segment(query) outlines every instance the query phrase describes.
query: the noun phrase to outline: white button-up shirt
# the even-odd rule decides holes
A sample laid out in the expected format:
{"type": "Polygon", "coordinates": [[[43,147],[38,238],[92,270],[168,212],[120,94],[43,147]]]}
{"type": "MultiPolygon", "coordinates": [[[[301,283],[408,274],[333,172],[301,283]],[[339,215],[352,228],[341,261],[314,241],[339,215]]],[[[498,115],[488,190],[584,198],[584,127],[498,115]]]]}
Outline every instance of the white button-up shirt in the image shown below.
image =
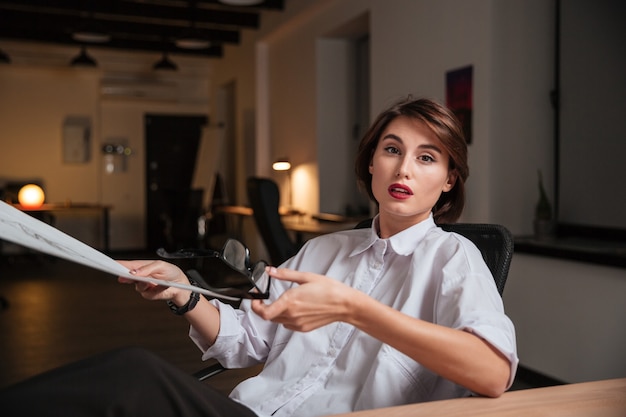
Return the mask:
{"type": "MultiPolygon", "coordinates": [[[[220,330],[215,344],[211,347],[191,328],[190,335],[203,352],[203,359],[215,358],[227,368],[243,367],[266,362],[259,375],[242,382],[231,392],[231,397],[252,409],[260,416],[317,416],[469,395],[467,390],[435,374],[404,354],[346,323],[337,322],[306,333],[287,330],[283,326],[262,320],[251,310],[249,301],[243,301],[239,309],[214,301],[220,310],[220,330]]],[[[451,328],[467,330],[486,340],[507,357],[511,365],[511,384],[518,364],[514,325],[504,313],[502,301],[490,272],[474,244],[462,236],[439,229],[431,218],[386,239],[379,238],[374,228],[351,230],[325,235],[308,241],[296,256],[284,263],[282,267],[322,274],[345,283],[410,316],[451,328]]],[[[271,299],[275,299],[295,283],[272,280],[271,299]]]]}

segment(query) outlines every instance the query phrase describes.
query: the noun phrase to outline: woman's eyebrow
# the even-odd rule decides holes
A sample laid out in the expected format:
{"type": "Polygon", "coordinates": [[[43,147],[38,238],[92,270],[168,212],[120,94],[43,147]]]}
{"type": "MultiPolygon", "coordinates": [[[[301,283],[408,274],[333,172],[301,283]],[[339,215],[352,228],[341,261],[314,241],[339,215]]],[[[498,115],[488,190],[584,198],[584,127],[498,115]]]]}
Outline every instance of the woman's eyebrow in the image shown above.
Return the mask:
{"type": "MultiPolygon", "coordinates": [[[[443,153],[441,149],[441,148],[434,144],[428,143],[424,144],[422,144],[418,145],[418,149],[427,150],[431,150],[440,154],[442,154],[443,153]]],[[[392,133],[390,133],[385,135],[382,139],[383,140],[390,139],[388,140],[393,140],[397,141],[402,144],[403,142],[402,138],[392,133]]]]}
{"type": "Polygon", "coordinates": [[[442,154],[443,153],[441,149],[437,146],[433,144],[423,144],[418,146],[419,149],[426,149],[431,150],[440,154],[442,154]]]}
{"type": "Polygon", "coordinates": [[[401,143],[403,142],[401,138],[398,136],[392,133],[388,133],[390,134],[386,134],[382,139],[390,139],[398,141],[401,143]]]}

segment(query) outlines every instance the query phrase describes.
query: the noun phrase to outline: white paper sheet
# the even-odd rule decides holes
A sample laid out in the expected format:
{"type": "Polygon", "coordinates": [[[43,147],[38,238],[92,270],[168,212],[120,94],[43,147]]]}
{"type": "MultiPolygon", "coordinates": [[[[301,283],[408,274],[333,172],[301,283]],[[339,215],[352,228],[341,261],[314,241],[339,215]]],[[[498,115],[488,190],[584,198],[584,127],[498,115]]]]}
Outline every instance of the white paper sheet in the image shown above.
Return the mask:
{"type": "Polygon", "coordinates": [[[238,298],[223,295],[200,287],[170,282],[148,277],[139,277],[131,274],[125,267],[106,255],[76,239],[0,200],[0,238],[42,252],[77,263],[117,276],[129,278],[133,280],[190,290],[212,297],[216,297],[231,300],[238,300],[238,298]]]}

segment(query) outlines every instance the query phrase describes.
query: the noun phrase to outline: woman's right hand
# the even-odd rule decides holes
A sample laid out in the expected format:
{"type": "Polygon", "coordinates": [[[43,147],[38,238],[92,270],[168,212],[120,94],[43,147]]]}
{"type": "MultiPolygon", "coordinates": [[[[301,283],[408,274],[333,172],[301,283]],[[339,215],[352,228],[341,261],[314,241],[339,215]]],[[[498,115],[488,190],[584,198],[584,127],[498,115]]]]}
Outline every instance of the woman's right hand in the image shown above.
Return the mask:
{"type": "MultiPolygon", "coordinates": [[[[220,314],[218,309],[207,301],[206,297],[200,297],[196,307],[183,315],[198,333],[200,342],[205,345],[205,350],[215,342],[220,326],[220,314]]],[[[189,284],[189,280],[180,268],[173,264],[159,260],[145,261],[117,261],[128,269],[131,274],[141,277],[150,277],[170,282],[189,284]]],[[[150,300],[169,300],[179,307],[185,305],[190,299],[191,291],[173,287],[138,281],[123,277],[118,277],[118,282],[126,284],[134,284],[136,291],[140,293],[143,298],[150,300]]]]}
{"type": "MultiPolygon", "coordinates": [[[[183,284],[189,284],[189,280],[180,268],[170,263],[159,260],[138,260],[134,261],[116,261],[130,270],[130,273],[142,277],[150,277],[166,281],[175,282],[183,284]]],[[[136,291],[140,293],[143,298],[150,300],[171,300],[175,302],[177,299],[185,301],[189,298],[190,291],[173,287],[163,286],[151,283],[138,281],[123,277],[118,277],[118,282],[125,284],[134,284],[136,291]]]]}

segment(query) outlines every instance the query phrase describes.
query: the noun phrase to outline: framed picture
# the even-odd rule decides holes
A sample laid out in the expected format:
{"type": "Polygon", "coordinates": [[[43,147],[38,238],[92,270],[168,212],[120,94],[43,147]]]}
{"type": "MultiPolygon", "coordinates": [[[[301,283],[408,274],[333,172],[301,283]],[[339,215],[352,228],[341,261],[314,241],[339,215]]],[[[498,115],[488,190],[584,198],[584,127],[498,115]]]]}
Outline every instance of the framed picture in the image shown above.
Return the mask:
{"type": "Polygon", "coordinates": [[[473,93],[472,88],[473,70],[473,66],[467,66],[462,68],[457,69],[446,72],[446,104],[449,109],[453,111],[462,125],[467,144],[472,144],[472,99],[473,93]]]}
{"type": "Polygon", "coordinates": [[[91,121],[89,117],[73,116],[67,116],[63,124],[62,136],[63,144],[63,159],[64,163],[87,163],[90,159],[91,137],[91,121]]]}

